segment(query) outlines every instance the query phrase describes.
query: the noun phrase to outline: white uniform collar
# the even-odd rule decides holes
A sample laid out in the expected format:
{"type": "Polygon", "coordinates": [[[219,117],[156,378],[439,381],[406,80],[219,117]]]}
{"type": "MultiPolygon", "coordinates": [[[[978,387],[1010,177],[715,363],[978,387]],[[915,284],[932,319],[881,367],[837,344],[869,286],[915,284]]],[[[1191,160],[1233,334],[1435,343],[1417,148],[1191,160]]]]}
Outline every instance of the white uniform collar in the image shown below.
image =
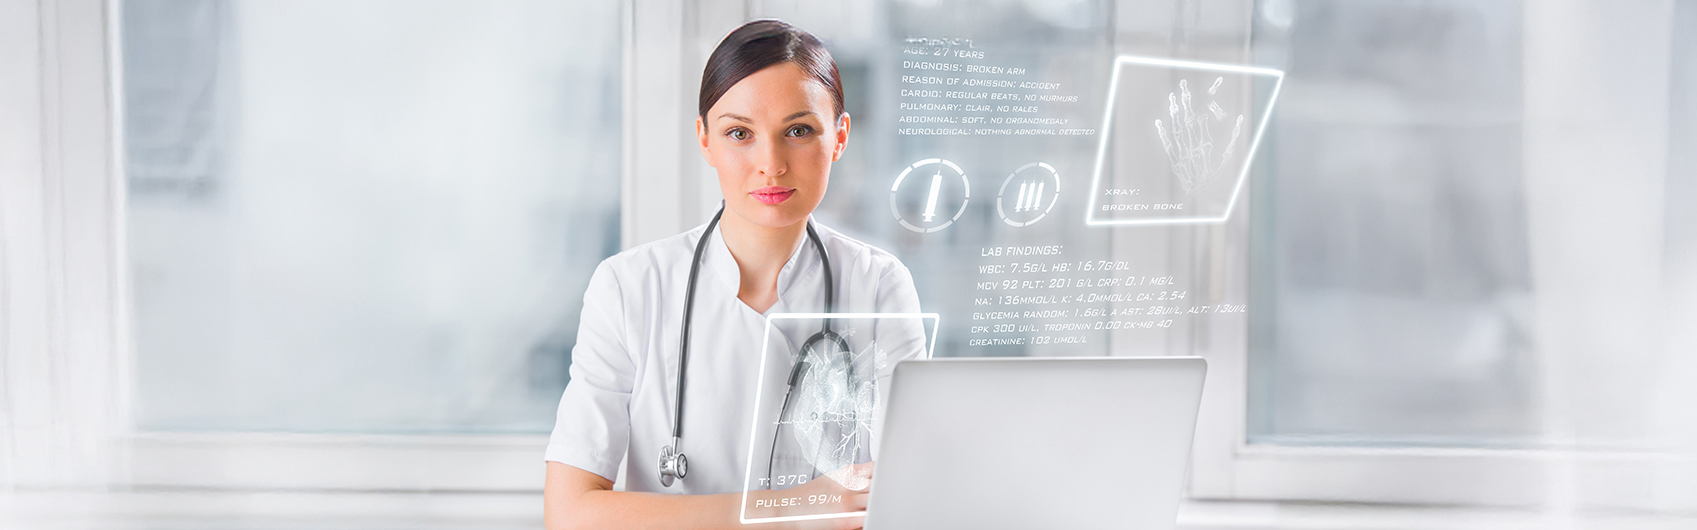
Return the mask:
{"type": "MultiPolygon", "coordinates": [[[[818,280],[820,265],[818,253],[813,249],[812,241],[804,234],[781,270],[777,280],[778,301],[768,312],[781,311],[824,312],[826,307],[814,307],[787,308],[785,302],[791,299],[791,290],[796,287],[819,290],[822,304],[824,287],[818,280]]],[[[708,242],[709,247],[703,258],[703,267],[712,271],[734,296],[740,290],[740,270],[723,239],[721,230],[715,227],[708,242]]],[[[815,224],[815,230],[820,233],[821,243],[828,243],[827,231],[815,224]]]]}

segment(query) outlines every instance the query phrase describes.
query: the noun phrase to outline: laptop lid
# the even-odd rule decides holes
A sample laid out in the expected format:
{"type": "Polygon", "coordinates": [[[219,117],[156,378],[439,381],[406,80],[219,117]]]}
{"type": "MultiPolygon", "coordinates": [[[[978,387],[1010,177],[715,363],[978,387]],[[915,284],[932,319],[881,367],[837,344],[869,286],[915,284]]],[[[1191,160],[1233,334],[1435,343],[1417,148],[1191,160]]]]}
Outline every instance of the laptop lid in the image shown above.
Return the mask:
{"type": "Polygon", "coordinates": [[[871,490],[866,528],[877,530],[952,528],[1107,528],[1168,529],[1175,526],[1207,363],[1200,358],[1082,357],[1078,358],[958,358],[903,361],[895,369],[871,490]]]}

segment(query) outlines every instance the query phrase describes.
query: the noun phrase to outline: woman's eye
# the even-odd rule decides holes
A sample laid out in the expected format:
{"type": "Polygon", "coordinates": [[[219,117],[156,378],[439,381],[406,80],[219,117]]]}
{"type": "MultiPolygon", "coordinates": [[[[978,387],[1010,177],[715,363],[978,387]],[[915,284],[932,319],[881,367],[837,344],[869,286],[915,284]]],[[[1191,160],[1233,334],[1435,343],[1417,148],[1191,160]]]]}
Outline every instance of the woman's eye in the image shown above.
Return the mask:
{"type": "Polygon", "coordinates": [[[729,136],[736,140],[746,140],[749,136],[749,132],[745,130],[741,129],[734,129],[729,132],[729,136]]]}
{"type": "Polygon", "coordinates": [[[809,127],[805,126],[794,126],[788,132],[788,136],[795,137],[800,137],[808,135],[813,130],[809,127]]]}

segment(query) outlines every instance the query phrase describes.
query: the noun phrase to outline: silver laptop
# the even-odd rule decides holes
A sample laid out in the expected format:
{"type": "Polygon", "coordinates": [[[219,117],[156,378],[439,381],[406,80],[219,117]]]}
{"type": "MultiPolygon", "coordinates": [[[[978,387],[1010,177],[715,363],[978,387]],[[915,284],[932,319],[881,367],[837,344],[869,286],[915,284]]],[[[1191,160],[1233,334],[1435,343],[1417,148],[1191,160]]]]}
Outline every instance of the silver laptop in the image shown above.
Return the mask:
{"type": "Polygon", "coordinates": [[[866,525],[869,530],[961,528],[1171,529],[1175,524],[1207,365],[1201,358],[1094,357],[1090,358],[962,358],[903,361],[895,368],[871,489],[866,525]]]}

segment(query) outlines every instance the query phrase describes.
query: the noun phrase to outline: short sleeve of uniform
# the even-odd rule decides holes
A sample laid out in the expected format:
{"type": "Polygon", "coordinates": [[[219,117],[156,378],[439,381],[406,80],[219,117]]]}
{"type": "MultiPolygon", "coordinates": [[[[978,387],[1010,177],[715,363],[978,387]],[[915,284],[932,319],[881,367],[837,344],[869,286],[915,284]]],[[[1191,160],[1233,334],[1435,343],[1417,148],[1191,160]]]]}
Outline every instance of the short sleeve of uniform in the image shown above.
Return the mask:
{"type": "MultiPolygon", "coordinates": [[[[880,321],[876,326],[875,336],[882,350],[890,353],[889,357],[880,361],[875,374],[877,391],[876,412],[872,423],[870,457],[876,461],[882,428],[889,396],[889,390],[894,369],[899,361],[924,356],[927,345],[924,320],[898,318],[880,321]]],[[[911,274],[907,268],[899,263],[895,263],[880,277],[877,288],[876,312],[881,313],[917,313],[921,311],[918,297],[911,274]]]]}
{"type": "MultiPolygon", "coordinates": [[[[893,319],[886,324],[881,323],[877,336],[884,349],[895,354],[879,371],[877,377],[884,380],[890,376],[897,362],[923,354],[926,343],[923,321],[915,319],[893,319]]],[[[899,263],[894,263],[884,273],[878,282],[877,313],[919,313],[921,309],[913,279],[908,269],[899,263]]]]}
{"type": "Polygon", "coordinates": [[[618,276],[608,261],[603,261],[593,274],[586,291],[578,334],[569,369],[570,379],[559,404],[555,426],[545,453],[545,460],[565,463],[614,481],[628,444],[630,432],[630,406],[635,367],[625,339],[625,302],[618,276]]]}

